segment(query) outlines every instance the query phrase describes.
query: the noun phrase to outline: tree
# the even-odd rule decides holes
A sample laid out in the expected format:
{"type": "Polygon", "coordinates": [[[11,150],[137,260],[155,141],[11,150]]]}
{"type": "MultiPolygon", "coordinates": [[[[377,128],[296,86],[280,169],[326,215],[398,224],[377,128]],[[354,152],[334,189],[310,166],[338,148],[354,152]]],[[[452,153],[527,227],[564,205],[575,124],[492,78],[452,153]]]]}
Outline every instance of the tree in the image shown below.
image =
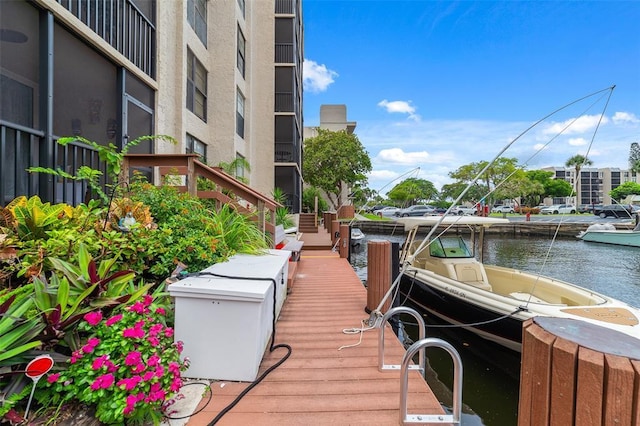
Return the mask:
{"type": "Polygon", "coordinates": [[[401,204],[405,203],[411,205],[415,204],[420,201],[426,201],[434,199],[438,196],[438,192],[432,182],[423,179],[413,178],[408,178],[394,186],[387,195],[389,199],[397,203],[401,204]]]}
{"type": "Polygon", "coordinates": [[[525,194],[523,204],[533,207],[540,205],[547,194],[546,187],[552,179],[554,172],[539,170],[531,170],[525,172],[526,176],[529,181],[529,190],[526,196],[525,194]]]}
{"type": "Polygon", "coordinates": [[[317,197],[318,207],[318,212],[315,213],[323,212],[328,210],[328,205],[326,201],[322,196],[321,192],[318,188],[314,187],[309,187],[303,190],[302,206],[304,211],[309,212],[314,212],[315,208],[315,202],[317,197]]]}
{"type": "Polygon", "coordinates": [[[570,183],[565,180],[561,179],[551,179],[544,184],[545,190],[546,195],[552,197],[567,197],[571,195],[573,191],[573,189],[570,184],[570,183]]]}
{"type": "Polygon", "coordinates": [[[585,156],[578,154],[569,158],[565,163],[565,167],[575,167],[575,193],[577,194],[579,191],[580,171],[583,165],[588,167],[594,163],[585,156]]]}
{"type": "Polygon", "coordinates": [[[344,130],[336,132],[318,128],[318,135],[304,141],[303,175],[306,183],[321,189],[326,193],[329,200],[336,210],[342,204],[341,195],[344,189],[349,189],[358,184],[366,185],[367,179],[365,174],[372,170],[371,161],[367,152],[355,134],[348,133],[344,130]]]}
{"type": "Polygon", "coordinates": [[[632,195],[640,195],[640,183],[628,181],[609,191],[609,195],[618,202],[622,202],[627,196],[632,195]]]}
{"type": "Polygon", "coordinates": [[[244,183],[248,183],[248,179],[243,176],[238,174],[238,170],[242,173],[251,171],[250,163],[243,157],[236,157],[234,160],[228,163],[222,161],[218,163],[218,167],[220,167],[223,171],[232,176],[238,180],[244,183]]]}
{"type": "Polygon", "coordinates": [[[636,175],[640,173],[640,143],[636,142],[632,142],[630,147],[629,158],[629,170],[636,175]]]}
{"type": "MultiPolygon", "coordinates": [[[[513,198],[511,195],[514,191],[513,187],[510,185],[501,190],[502,185],[506,185],[505,181],[512,178],[517,168],[517,158],[498,158],[474,183],[467,194],[471,194],[471,199],[487,199],[491,205],[494,199],[513,198]]],[[[461,166],[456,170],[449,173],[449,176],[466,186],[489,164],[486,160],[461,166]]]]}

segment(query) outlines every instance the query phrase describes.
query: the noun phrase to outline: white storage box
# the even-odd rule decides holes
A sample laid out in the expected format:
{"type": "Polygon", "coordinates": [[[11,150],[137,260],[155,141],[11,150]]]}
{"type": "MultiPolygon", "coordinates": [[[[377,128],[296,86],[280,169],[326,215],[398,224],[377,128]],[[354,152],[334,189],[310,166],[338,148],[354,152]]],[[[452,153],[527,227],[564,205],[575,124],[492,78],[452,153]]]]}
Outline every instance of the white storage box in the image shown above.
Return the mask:
{"type": "Polygon", "coordinates": [[[252,381],[256,379],[260,363],[272,333],[274,289],[278,316],[286,297],[288,253],[281,250],[269,250],[267,254],[254,256],[241,254],[233,256],[228,262],[216,264],[202,271],[236,278],[223,278],[205,275],[189,277],[168,286],[168,291],[175,300],[175,341],[181,340],[184,344],[183,355],[191,360],[190,368],[182,374],[186,377],[240,381],[252,381]],[[276,279],[276,289],[272,282],[269,278],[276,279]],[[245,278],[264,278],[264,280],[253,280],[245,278]]]}

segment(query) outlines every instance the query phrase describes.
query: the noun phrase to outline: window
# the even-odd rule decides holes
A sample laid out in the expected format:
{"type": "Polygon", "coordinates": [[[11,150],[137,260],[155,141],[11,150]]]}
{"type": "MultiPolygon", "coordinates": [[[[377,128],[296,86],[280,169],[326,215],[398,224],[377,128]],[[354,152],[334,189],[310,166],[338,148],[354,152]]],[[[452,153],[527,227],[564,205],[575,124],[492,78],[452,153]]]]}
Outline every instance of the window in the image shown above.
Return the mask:
{"type": "Polygon", "coordinates": [[[236,122],[236,132],[240,137],[244,138],[244,127],[245,105],[245,99],[239,89],[237,91],[237,99],[236,122]]]}
{"type": "Polygon", "coordinates": [[[199,155],[201,160],[206,161],[206,151],[207,145],[201,141],[189,134],[186,134],[186,154],[190,154],[194,153],[199,155]]]}
{"type": "Polygon", "coordinates": [[[239,26],[237,29],[237,67],[243,77],[245,77],[245,54],[246,40],[239,26]]]}
{"type": "Polygon", "coordinates": [[[187,14],[188,22],[204,45],[207,46],[207,0],[188,0],[187,9],[187,14]]]}
{"type": "Polygon", "coordinates": [[[207,99],[206,95],[207,91],[207,72],[202,64],[195,56],[191,50],[188,50],[187,67],[188,67],[187,74],[187,109],[206,122],[206,103],[207,99]]]}
{"type": "Polygon", "coordinates": [[[247,182],[245,178],[245,167],[246,161],[244,157],[238,153],[236,153],[236,169],[235,174],[236,178],[242,182],[248,183],[247,182]]]}

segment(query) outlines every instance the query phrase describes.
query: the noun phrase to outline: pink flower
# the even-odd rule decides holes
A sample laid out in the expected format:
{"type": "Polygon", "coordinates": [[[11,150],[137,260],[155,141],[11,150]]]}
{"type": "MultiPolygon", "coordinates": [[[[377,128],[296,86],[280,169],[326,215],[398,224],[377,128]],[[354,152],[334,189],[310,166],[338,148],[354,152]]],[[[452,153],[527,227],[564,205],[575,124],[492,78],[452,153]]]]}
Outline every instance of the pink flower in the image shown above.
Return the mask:
{"type": "Polygon", "coordinates": [[[126,355],[125,360],[125,365],[129,366],[133,366],[139,364],[141,361],[142,357],[140,352],[136,351],[133,351],[126,355]]]}
{"type": "Polygon", "coordinates": [[[143,329],[134,327],[135,328],[128,328],[123,330],[123,337],[128,338],[135,338],[139,339],[144,337],[144,333],[145,334],[143,329]]]}
{"type": "Polygon", "coordinates": [[[143,375],[142,380],[146,382],[151,380],[155,376],[155,372],[153,371],[148,371],[143,375]]]}
{"type": "Polygon", "coordinates": [[[118,322],[122,319],[123,315],[122,314],[118,314],[118,315],[113,316],[107,320],[105,324],[108,326],[110,326],[118,322]]]}
{"type": "Polygon", "coordinates": [[[86,345],[85,345],[81,348],[82,352],[86,354],[91,353],[100,342],[101,341],[97,338],[89,338],[86,345]]]}
{"type": "Polygon", "coordinates": [[[93,360],[92,367],[93,370],[97,370],[105,366],[109,358],[109,355],[103,355],[99,357],[93,360]]]}
{"type": "Polygon", "coordinates": [[[164,326],[163,325],[158,323],[153,325],[149,328],[149,335],[152,336],[157,336],[162,330],[164,326]]]}
{"type": "Polygon", "coordinates": [[[136,375],[130,378],[121,379],[117,384],[118,387],[123,387],[126,391],[130,391],[136,387],[142,380],[142,378],[141,377],[136,375]]]}
{"type": "Polygon", "coordinates": [[[165,327],[164,333],[167,338],[171,338],[173,336],[174,332],[174,331],[171,327],[167,327],[166,329],[165,327]]]}
{"type": "Polygon", "coordinates": [[[47,382],[49,383],[53,383],[57,382],[60,376],[60,373],[53,373],[55,374],[50,374],[47,378],[47,382]]]}
{"type": "Polygon", "coordinates": [[[79,351],[75,351],[73,352],[69,362],[72,364],[74,364],[83,357],[83,353],[80,349],[79,351]]]}
{"type": "Polygon", "coordinates": [[[134,373],[139,373],[145,370],[146,366],[141,361],[140,363],[132,367],[131,371],[134,373]]]}
{"type": "Polygon", "coordinates": [[[84,315],[84,319],[89,325],[94,326],[98,325],[101,321],[102,319],[102,315],[101,311],[93,311],[95,312],[90,312],[84,315]]]}
{"type": "Polygon", "coordinates": [[[155,366],[159,364],[161,360],[161,358],[156,354],[154,354],[150,356],[147,362],[148,365],[151,366],[155,366]]]}
{"type": "Polygon", "coordinates": [[[171,361],[168,366],[168,368],[169,372],[173,374],[175,376],[179,375],[180,371],[180,365],[176,362],[171,361]]]}
{"type": "Polygon", "coordinates": [[[158,365],[156,368],[155,373],[156,377],[160,378],[164,375],[164,371],[165,371],[163,366],[162,365],[158,365]]]}
{"type": "Polygon", "coordinates": [[[115,365],[115,364],[108,360],[105,363],[106,367],[107,365],[107,370],[109,373],[113,373],[117,371],[119,367],[119,365],[115,365]]]}
{"type": "Polygon", "coordinates": [[[146,307],[143,303],[143,302],[138,301],[128,308],[131,312],[134,312],[139,314],[143,314],[149,310],[146,307]]]}
{"type": "Polygon", "coordinates": [[[155,311],[156,314],[164,316],[166,313],[165,309],[161,307],[158,307],[155,311]]]}
{"type": "Polygon", "coordinates": [[[182,353],[183,349],[183,343],[182,341],[178,341],[173,344],[177,347],[176,348],[178,353],[182,353]]]}
{"type": "Polygon", "coordinates": [[[182,386],[182,380],[179,378],[174,378],[170,386],[170,390],[173,392],[177,392],[182,386]]]}
{"type": "Polygon", "coordinates": [[[155,337],[152,336],[147,339],[151,346],[153,347],[157,347],[160,343],[159,339],[156,337],[155,337]]]}
{"type": "Polygon", "coordinates": [[[114,382],[114,378],[113,374],[109,373],[105,374],[97,377],[91,385],[90,388],[93,390],[106,389],[112,386],[114,382]]]}
{"type": "Polygon", "coordinates": [[[153,301],[153,297],[147,294],[143,296],[143,303],[144,307],[146,307],[150,306],[153,301]]]}

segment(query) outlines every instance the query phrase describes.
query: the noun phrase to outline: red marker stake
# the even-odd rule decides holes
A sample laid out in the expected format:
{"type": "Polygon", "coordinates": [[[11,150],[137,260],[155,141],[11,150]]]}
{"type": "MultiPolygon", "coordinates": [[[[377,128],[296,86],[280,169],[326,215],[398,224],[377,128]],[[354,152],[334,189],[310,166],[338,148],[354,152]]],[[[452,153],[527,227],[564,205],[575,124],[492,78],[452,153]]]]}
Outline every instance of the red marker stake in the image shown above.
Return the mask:
{"type": "Polygon", "coordinates": [[[53,367],[54,363],[53,359],[48,355],[42,355],[35,358],[27,365],[25,373],[27,377],[31,378],[33,381],[33,385],[31,393],[29,398],[27,407],[25,413],[25,420],[27,419],[30,407],[37,383],[40,378],[49,371],[53,367]]]}

